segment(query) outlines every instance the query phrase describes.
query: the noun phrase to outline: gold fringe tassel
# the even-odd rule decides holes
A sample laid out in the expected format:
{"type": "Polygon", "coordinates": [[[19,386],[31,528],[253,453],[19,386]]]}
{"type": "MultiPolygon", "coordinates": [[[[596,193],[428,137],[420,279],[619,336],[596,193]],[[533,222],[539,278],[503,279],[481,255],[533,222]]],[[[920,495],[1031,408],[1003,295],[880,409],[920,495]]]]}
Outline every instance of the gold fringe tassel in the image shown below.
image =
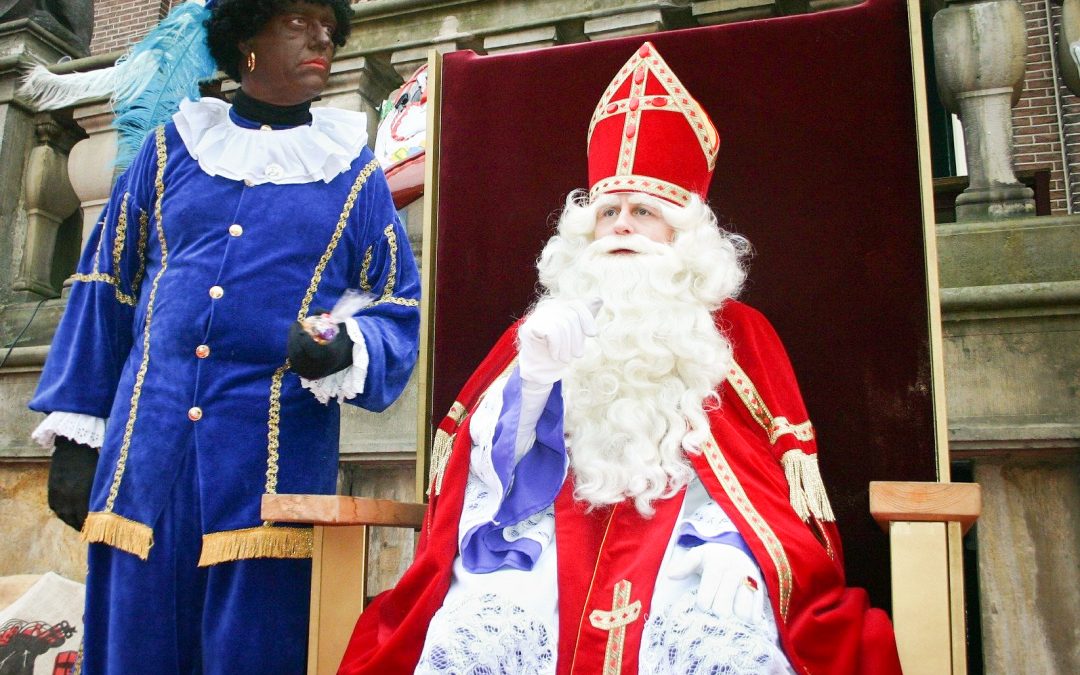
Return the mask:
{"type": "Polygon", "coordinates": [[[816,455],[809,455],[799,450],[790,450],[783,455],[781,460],[789,486],[789,495],[792,506],[801,519],[808,520],[811,514],[821,521],[830,522],[835,520],[820,473],[816,455]]]}
{"type": "Polygon", "coordinates": [[[312,557],[313,541],[313,532],[311,528],[279,527],[266,525],[259,527],[203,534],[201,555],[198,565],[204,567],[220,563],[244,559],[263,558],[308,558],[312,557]]]}
{"type": "Polygon", "coordinates": [[[153,532],[150,526],[123,517],[111,512],[91,512],[87,517],[81,532],[81,540],[88,543],[102,543],[135,555],[145,561],[153,544],[153,532]]]}

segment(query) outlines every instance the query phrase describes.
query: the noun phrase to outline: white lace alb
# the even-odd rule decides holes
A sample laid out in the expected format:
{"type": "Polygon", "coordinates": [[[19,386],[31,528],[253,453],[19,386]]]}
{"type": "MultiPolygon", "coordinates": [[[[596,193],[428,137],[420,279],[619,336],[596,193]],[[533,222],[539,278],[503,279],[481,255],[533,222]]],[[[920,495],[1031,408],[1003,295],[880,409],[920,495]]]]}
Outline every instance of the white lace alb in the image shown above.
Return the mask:
{"type": "Polygon", "coordinates": [[[689,672],[713,675],[787,675],[793,672],[786,658],[777,644],[776,630],[770,619],[754,626],[744,623],[732,615],[721,617],[697,608],[695,593],[687,593],[664,613],[654,615],[643,630],[640,672],[652,675],[684,675],[689,672]]]}
{"type": "Polygon", "coordinates": [[[415,673],[426,675],[552,675],[555,671],[555,641],[548,626],[508,599],[491,593],[478,596],[464,596],[460,601],[443,606],[434,616],[429,627],[423,651],[415,673]]]}

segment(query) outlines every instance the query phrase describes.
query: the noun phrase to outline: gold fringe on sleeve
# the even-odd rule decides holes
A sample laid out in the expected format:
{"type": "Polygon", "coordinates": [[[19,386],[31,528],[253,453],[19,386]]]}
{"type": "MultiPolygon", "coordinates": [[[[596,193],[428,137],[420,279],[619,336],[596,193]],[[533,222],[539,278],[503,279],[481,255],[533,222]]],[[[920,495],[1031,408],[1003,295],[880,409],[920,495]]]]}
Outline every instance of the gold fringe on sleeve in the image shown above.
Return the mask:
{"type": "Polygon", "coordinates": [[[795,511],[804,521],[809,519],[811,514],[820,521],[835,521],[835,517],[830,505],[820,473],[816,455],[810,455],[794,449],[785,453],[781,460],[789,486],[790,501],[795,511]]]}
{"type": "Polygon", "coordinates": [[[82,541],[89,543],[102,543],[135,555],[145,561],[153,544],[153,533],[151,527],[142,523],[127,519],[112,512],[93,512],[88,515],[81,532],[82,541]]]}
{"type": "Polygon", "coordinates": [[[244,559],[263,558],[308,558],[312,557],[313,541],[313,532],[311,528],[265,526],[203,534],[201,555],[198,565],[204,567],[220,563],[244,559]]]}

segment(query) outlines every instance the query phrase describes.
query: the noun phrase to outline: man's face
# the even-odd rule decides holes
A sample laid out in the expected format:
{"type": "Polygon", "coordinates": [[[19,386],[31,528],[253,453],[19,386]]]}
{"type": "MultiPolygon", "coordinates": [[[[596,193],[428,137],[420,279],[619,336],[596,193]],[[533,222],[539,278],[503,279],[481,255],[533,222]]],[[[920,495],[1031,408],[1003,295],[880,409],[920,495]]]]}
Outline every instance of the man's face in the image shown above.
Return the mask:
{"type": "Polygon", "coordinates": [[[594,232],[594,241],[609,236],[624,236],[636,234],[641,235],[655,242],[667,244],[673,240],[674,230],[664,217],[660,209],[653,200],[639,193],[621,193],[600,197],[596,226],[594,232]]]}
{"type": "Polygon", "coordinates": [[[335,48],[332,38],[337,26],[334,12],[331,6],[297,2],[290,5],[281,13],[271,18],[254,37],[241,43],[239,47],[245,58],[241,59],[242,89],[253,98],[276,105],[295,105],[312,99],[319,95],[326,85],[335,48]],[[247,71],[246,56],[252,51],[255,55],[255,69],[247,71]]]}

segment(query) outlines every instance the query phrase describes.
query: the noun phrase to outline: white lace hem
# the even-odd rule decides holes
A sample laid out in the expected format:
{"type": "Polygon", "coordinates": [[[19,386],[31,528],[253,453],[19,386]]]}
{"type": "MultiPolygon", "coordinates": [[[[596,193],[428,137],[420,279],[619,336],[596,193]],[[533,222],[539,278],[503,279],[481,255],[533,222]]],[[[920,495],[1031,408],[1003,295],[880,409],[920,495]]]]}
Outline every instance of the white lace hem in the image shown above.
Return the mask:
{"type": "Polygon", "coordinates": [[[415,673],[426,675],[488,675],[496,673],[512,673],[520,675],[552,675],[555,671],[555,635],[552,627],[506,597],[489,593],[479,596],[465,596],[458,602],[445,605],[436,612],[429,627],[422,654],[415,673]]]}
{"type": "Polygon", "coordinates": [[[253,185],[266,183],[281,184],[297,184],[321,181],[328,182],[349,168],[367,142],[366,114],[326,107],[311,109],[313,123],[271,132],[237,126],[228,115],[230,105],[218,99],[205,97],[196,102],[184,99],[173,120],[188,152],[208,175],[246,181],[253,185]]]}
{"type": "Polygon", "coordinates": [[[344,321],[347,332],[353,342],[352,365],[338,372],[316,380],[311,380],[301,377],[301,385],[306,389],[310,390],[319,402],[325,404],[335,398],[340,402],[353,398],[364,391],[369,360],[365,339],[355,318],[350,317],[344,321]]]}
{"type": "Polygon", "coordinates": [[[55,437],[59,435],[85,445],[100,449],[103,444],[106,420],[101,418],[83,414],[57,411],[49,414],[35,429],[30,437],[43,448],[54,448],[55,437]]]}
{"type": "Polygon", "coordinates": [[[686,594],[665,612],[655,614],[649,621],[644,630],[640,655],[640,672],[656,675],[683,675],[687,673],[708,673],[718,675],[786,675],[795,673],[779,646],[776,629],[770,617],[756,625],[747,624],[732,615],[720,616],[698,609],[695,599],[696,592],[686,594]]]}

